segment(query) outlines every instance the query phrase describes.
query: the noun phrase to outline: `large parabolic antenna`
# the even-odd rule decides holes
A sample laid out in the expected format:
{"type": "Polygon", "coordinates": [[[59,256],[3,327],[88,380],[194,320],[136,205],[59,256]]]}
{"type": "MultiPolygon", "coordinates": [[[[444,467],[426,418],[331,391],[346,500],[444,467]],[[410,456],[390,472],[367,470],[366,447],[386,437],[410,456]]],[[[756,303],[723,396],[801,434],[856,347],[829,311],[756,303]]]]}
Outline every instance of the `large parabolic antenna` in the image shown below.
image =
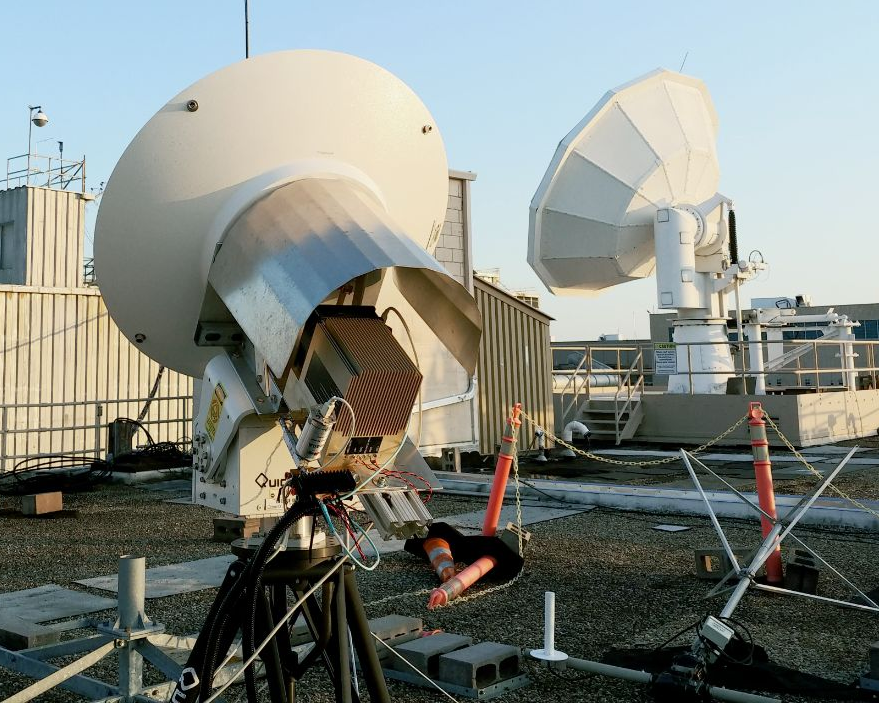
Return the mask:
{"type": "Polygon", "coordinates": [[[720,176],[714,143],[719,123],[708,91],[702,81],[664,70],[657,70],[608,92],[561,142],[531,203],[528,260],[545,284],[556,294],[586,294],[652,274],[655,266],[653,223],[656,209],[679,205],[699,205],[716,195],[720,176]]]}
{"type": "Polygon", "coordinates": [[[109,311],[124,334],[150,357],[181,372],[199,376],[218,349],[209,341],[225,323],[237,323],[265,354],[278,377],[284,374],[310,312],[346,282],[374,271],[367,290],[354,295],[361,304],[373,304],[379,287],[396,287],[432,328],[438,330],[452,353],[472,373],[479,336],[479,317],[472,299],[425,250],[443,224],[448,190],[448,170],[442,138],[428,109],[408,86],[380,66],[352,56],[328,51],[302,50],[266,54],[228,66],[196,82],[171,99],[139,132],[124,153],[109,180],[96,221],[95,265],[109,311]]]}
{"type": "MultiPolygon", "coordinates": [[[[528,261],[552,293],[586,295],[656,273],[658,308],[678,310],[675,332],[676,342],[700,345],[694,353],[679,355],[679,368],[699,375],[693,383],[696,392],[723,392],[733,365],[727,347],[725,293],[752,277],[759,265],[738,261],[730,200],[718,192],[719,170],[715,142],[719,122],[710,96],[702,81],[665,70],[657,70],[607,93],[560,143],[535,194],[530,209],[528,261]]],[[[670,378],[670,392],[690,392],[690,374],[670,378]]]]}

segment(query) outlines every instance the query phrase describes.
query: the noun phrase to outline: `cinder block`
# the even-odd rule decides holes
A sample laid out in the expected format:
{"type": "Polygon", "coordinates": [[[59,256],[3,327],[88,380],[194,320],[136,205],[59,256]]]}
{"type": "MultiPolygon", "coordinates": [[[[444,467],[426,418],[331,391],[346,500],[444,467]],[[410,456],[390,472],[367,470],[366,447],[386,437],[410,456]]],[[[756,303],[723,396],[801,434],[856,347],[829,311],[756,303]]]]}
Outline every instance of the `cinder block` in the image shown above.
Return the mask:
{"type": "MultiPolygon", "coordinates": [[[[442,655],[470,645],[474,641],[469,637],[448,633],[440,633],[418,638],[394,647],[395,651],[423,673],[432,678],[436,678],[438,674],[439,660],[442,655]]],[[[393,657],[388,660],[392,668],[402,671],[411,672],[411,668],[397,657],[393,657]]]]}
{"type": "Polygon", "coordinates": [[[441,655],[439,659],[438,679],[443,682],[467,688],[480,689],[517,676],[521,669],[521,654],[515,646],[491,642],[482,642],[475,645],[441,655]]]}
{"type": "Polygon", "coordinates": [[[12,650],[28,649],[39,646],[60,642],[60,632],[38,624],[29,622],[12,614],[0,614],[0,646],[12,650]]]}
{"type": "Polygon", "coordinates": [[[423,621],[419,618],[392,614],[383,617],[370,620],[368,624],[370,631],[380,639],[386,642],[407,642],[419,637],[423,629],[423,621]]]}
{"type": "MultiPolygon", "coordinates": [[[[698,578],[709,580],[721,580],[733,567],[723,548],[703,548],[694,550],[696,567],[696,574],[698,578]]],[[[744,566],[743,562],[750,552],[746,549],[733,547],[733,552],[740,565],[744,566]]]]}
{"type": "MultiPolygon", "coordinates": [[[[392,647],[412,641],[422,636],[423,626],[423,619],[395,614],[374,619],[369,621],[369,628],[371,632],[384,642],[392,647]]],[[[390,658],[394,658],[388,648],[376,643],[376,650],[379,660],[383,662],[390,658]]]]}
{"type": "Polygon", "coordinates": [[[455,178],[450,178],[449,185],[449,196],[461,196],[462,192],[462,180],[455,178]]]}
{"type": "Polygon", "coordinates": [[[247,538],[260,531],[260,518],[250,518],[226,516],[213,519],[214,530],[213,541],[229,543],[237,539],[242,539],[247,538]]]}
{"type": "Polygon", "coordinates": [[[63,509],[63,496],[61,492],[50,492],[37,494],[27,495],[22,497],[22,514],[32,516],[49,514],[62,511],[63,509]]]}

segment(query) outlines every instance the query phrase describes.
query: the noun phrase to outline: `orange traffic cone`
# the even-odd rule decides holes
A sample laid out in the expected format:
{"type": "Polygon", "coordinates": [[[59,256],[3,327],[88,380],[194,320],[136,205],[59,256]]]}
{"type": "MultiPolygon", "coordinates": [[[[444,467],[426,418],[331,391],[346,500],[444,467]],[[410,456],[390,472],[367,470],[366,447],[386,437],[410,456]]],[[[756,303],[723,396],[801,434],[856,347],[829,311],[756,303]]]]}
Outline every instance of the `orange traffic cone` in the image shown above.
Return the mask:
{"type": "Polygon", "coordinates": [[[446,582],[456,574],[454,561],[448,541],[437,536],[426,539],[423,546],[426,553],[441,582],[446,582]]]}

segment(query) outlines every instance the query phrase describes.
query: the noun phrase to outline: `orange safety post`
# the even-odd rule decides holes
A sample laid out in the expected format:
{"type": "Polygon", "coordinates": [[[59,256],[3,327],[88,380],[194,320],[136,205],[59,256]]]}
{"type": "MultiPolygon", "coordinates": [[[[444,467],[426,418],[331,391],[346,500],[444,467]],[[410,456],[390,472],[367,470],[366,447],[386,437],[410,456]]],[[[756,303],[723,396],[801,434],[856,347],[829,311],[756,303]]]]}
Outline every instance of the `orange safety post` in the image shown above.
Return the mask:
{"type": "Polygon", "coordinates": [[[444,582],[455,576],[456,570],[454,561],[448,541],[438,537],[430,537],[425,540],[423,547],[432,565],[441,581],[444,582]]]}
{"type": "Polygon", "coordinates": [[[464,591],[471,586],[496,566],[498,562],[494,557],[484,556],[477,560],[437,588],[432,591],[428,604],[428,609],[434,609],[439,606],[445,605],[456,598],[464,591]]]}
{"type": "Polygon", "coordinates": [[[491,491],[484,521],[482,535],[487,536],[495,536],[499,518],[504,498],[510,470],[516,450],[515,446],[516,442],[514,434],[514,428],[518,428],[521,424],[519,417],[521,410],[521,403],[516,403],[513,407],[505,428],[499,453],[491,491]]]}
{"type": "MultiPolygon", "coordinates": [[[[761,509],[773,519],[777,519],[775,500],[764,412],[760,402],[750,402],[748,414],[749,433],[751,441],[759,504],[761,509]]],[[[768,558],[766,562],[767,581],[772,584],[783,583],[783,571],[780,544],[768,558]]],[[[765,538],[772,529],[773,524],[765,515],[761,515],[762,533],[765,538]]]]}

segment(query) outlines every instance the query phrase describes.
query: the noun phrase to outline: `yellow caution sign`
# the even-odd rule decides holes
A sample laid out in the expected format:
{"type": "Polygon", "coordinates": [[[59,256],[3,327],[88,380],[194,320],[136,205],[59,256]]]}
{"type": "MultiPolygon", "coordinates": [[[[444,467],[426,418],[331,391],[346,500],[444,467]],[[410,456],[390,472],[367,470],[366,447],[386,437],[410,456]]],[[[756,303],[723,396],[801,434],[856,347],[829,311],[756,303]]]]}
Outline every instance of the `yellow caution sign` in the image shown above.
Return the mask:
{"type": "Polygon", "coordinates": [[[214,439],[220,420],[223,405],[227,395],[222,385],[219,382],[215,387],[210,403],[205,424],[205,430],[211,441],[214,439]]]}

